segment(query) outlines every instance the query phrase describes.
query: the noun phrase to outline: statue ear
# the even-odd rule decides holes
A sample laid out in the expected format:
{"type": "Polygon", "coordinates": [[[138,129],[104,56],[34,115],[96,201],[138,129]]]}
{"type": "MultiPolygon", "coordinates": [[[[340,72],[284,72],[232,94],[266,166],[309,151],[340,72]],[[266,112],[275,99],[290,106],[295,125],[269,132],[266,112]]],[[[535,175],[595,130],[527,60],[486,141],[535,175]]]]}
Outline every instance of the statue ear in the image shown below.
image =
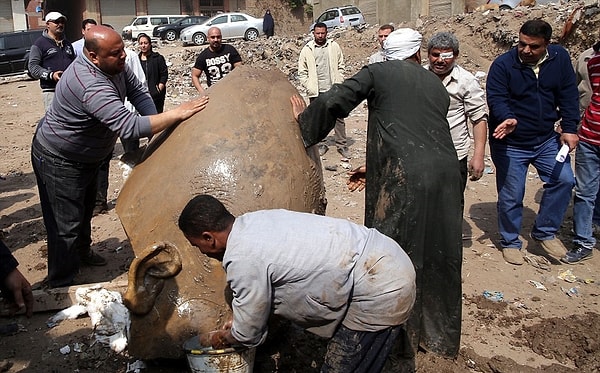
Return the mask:
{"type": "Polygon", "coordinates": [[[162,290],[165,279],[176,276],[182,270],[182,260],[178,248],[173,244],[165,242],[161,242],[156,244],[149,246],[138,256],[132,261],[128,274],[128,285],[127,290],[123,297],[123,301],[130,311],[135,314],[142,315],[147,314],[153,307],[156,299],[162,290]]]}

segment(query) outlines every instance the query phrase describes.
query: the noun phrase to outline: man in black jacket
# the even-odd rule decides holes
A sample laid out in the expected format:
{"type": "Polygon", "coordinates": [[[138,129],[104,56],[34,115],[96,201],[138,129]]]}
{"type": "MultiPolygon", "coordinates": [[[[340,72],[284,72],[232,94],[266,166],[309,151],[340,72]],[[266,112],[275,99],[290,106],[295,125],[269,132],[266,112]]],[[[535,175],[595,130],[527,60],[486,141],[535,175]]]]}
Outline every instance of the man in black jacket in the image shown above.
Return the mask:
{"type": "Polygon", "coordinates": [[[43,97],[44,106],[46,111],[52,102],[56,85],[61,77],[64,70],[69,66],[76,56],[73,48],[71,44],[64,36],[66,17],[62,14],[58,12],[50,12],[45,16],[46,26],[47,26],[42,35],[35,42],[31,48],[28,65],[29,74],[35,79],[39,79],[43,97]]]}

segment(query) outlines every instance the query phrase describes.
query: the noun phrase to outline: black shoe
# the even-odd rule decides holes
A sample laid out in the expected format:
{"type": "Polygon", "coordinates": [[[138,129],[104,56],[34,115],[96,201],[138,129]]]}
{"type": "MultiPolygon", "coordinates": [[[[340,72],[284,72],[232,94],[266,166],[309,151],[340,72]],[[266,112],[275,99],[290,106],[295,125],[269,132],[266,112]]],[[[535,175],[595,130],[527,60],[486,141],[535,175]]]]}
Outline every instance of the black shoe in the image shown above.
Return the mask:
{"type": "Polygon", "coordinates": [[[321,156],[323,156],[326,152],[327,154],[328,148],[328,146],[324,145],[319,145],[318,148],[320,157],[321,156]]]}
{"type": "Polygon", "coordinates": [[[87,254],[83,255],[80,256],[81,263],[84,265],[91,266],[105,266],[107,263],[106,259],[101,256],[93,251],[91,249],[87,254]]]}
{"type": "Polygon", "coordinates": [[[568,252],[567,252],[565,256],[561,258],[561,261],[568,264],[573,264],[592,258],[593,254],[593,249],[588,249],[580,246],[568,252]]]}
{"type": "Polygon", "coordinates": [[[108,210],[108,206],[106,202],[102,203],[100,203],[96,204],[93,210],[93,216],[97,216],[97,215],[106,213],[108,210]]]}

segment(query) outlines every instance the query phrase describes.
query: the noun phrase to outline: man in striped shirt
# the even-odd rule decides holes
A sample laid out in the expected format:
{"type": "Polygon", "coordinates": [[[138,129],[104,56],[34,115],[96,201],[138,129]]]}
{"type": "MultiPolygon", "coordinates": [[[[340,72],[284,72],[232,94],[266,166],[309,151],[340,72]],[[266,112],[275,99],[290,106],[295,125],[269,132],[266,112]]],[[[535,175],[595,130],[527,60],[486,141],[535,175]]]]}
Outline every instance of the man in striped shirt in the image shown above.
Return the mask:
{"type": "Polygon", "coordinates": [[[106,260],[91,250],[91,221],[96,193],[98,169],[106,157],[112,153],[117,137],[128,139],[150,136],[185,120],[207,106],[208,98],[202,98],[184,103],[172,110],[158,114],[147,90],[126,66],[124,44],[120,35],[112,29],[104,26],[94,26],[86,33],[84,54],[79,56],[64,72],[57,86],[54,101],[38,124],[32,146],[32,162],[37,181],[44,222],[47,232],[48,258],[48,286],[53,287],[72,285],[81,265],[106,265],[106,260]],[[126,97],[133,104],[141,115],[133,114],[123,104],[126,97]]]}
{"type": "Polygon", "coordinates": [[[592,223],[596,200],[600,184],[600,53],[600,42],[593,46],[594,53],[586,64],[590,83],[592,89],[591,100],[584,113],[578,133],[579,139],[575,159],[575,168],[576,180],[573,217],[575,238],[573,239],[574,247],[560,260],[570,264],[576,263],[591,258],[596,242],[593,233],[592,223]]]}

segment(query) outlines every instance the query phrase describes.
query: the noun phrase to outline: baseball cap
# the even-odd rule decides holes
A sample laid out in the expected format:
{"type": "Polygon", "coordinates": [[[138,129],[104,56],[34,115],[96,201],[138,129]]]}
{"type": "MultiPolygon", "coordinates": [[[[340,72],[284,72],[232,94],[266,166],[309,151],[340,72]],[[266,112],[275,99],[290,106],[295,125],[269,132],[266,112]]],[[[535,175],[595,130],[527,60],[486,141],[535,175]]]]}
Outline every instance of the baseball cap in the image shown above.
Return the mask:
{"type": "Polygon", "coordinates": [[[46,22],[51,21],[55,21],[61,18],[67,19],[67,17],[62,14],[63,13],[53,11],[47,14],[44,19],[46,22]]]}

